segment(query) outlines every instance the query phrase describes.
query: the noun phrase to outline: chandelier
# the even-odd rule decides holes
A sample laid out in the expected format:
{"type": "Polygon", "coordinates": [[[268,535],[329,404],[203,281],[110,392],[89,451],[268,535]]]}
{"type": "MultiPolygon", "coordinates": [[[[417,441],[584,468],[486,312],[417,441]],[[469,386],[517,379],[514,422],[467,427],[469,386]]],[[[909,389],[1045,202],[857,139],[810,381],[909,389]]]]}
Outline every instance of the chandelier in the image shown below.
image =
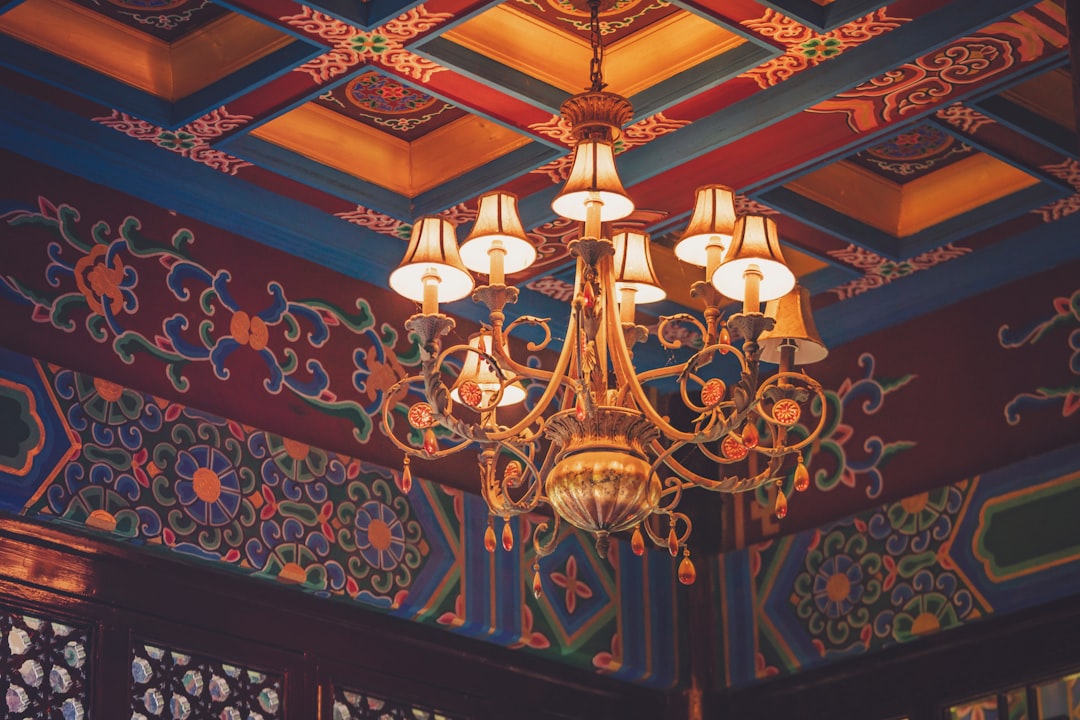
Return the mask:
{"type": "Polygon", "coordinates": [[[598,553],[606,558],[611,534],[632,531],[631,548],[640,556],[646,539],[682,558],[677,573],[682,584],[693,584],[696,574],[687,545],[693,521],[677,507],[691,487],[734,494],[776,484],[774,513],[781,519],[787,514],[786,480],[802,491],[810,482],[802,451],[819,435],[826,421],[821,385],[796,367],[823,359],[827,352],[813,323],[808,296],[784,261],[774,221],[767,216],[735,214],[733,189],[719,184],[698,188],[690,224],[674,249],[677,258],[705,270],[690,292],[705,305],[702,320],[686,312],[659,318],[656,339],[667,352],[684,346],[668,332],[688,325],[702,337],[686,361],[638,371],[634,364],[633,346],[648,340],[649,330],[636,323],[636,306],[665,299],[651,262],[649,234],[617,224],[635,211],[615,168],[615,143],[633,111],[629,100],[604,90],[599,14],[606,0],[589,0],[592,54],[590,89],[566,100],[561,109],[576,144],[567,181],[551,205],[559,216],[581,223],[580,236],[567,244],[577,270],[563,344],[552,366],[545,369],[512,356],[509,339],[516,329],[539,328],[544,339],[526,345],[535,354],[553,345],[549,319],[521,316],[507,323],[506,306],[517,301],[519,290],[506,284],[506,275],[527,269],[538,257],[518,218],[516,195],[496,190],[480,197],[475,225],[459,248],[453,224],[441,216],[422,217],[414,224],[405,258],[388,279],[392,289],[422,306],[404,325],[419,341],[421,370],[389,388],[382,409],[382,429],[405,454],[401,485],[407,492],[412,483],[411,459],[436,460],[471,447],[478,450],[481,493],[490,511],[484,546],[493,553],[498,545],[493,519],[503,517],[501,545],[511,551],[515,541],[509,519],[548,506],[553,517],[536,526],[532,539],[535,552],[533,591],[540,594],[539,560],[554,550],[563,521],[594,535],[598,553]],[[439,311],[439,304],[470,296],[488,309],[488,322],[466,342],[443,347],[455,321],[439,311]],[[657,407],[658,387],[664,387],[690,411],[686,423],[675,423],[657,407]],[[419,387],[425,398],[407,409],[408,425],[393,422],[398,397],[419,387]],[[691,470],[687,455],[697,452],[716,473],[710,477],[691,470]],[[725,384],[722,358],[735,358],[740,374],[725,384]],[[812,404],[817,423],[798,425],[804,409],[812,404]],[[741,310],[723,319],[728,301],[741,302],[741,310]],[[761,363],[778,364],[778,371],[763,379],[761,363]],[[472,273],[487,275],[487,283],[476,287],[472,273]]]}

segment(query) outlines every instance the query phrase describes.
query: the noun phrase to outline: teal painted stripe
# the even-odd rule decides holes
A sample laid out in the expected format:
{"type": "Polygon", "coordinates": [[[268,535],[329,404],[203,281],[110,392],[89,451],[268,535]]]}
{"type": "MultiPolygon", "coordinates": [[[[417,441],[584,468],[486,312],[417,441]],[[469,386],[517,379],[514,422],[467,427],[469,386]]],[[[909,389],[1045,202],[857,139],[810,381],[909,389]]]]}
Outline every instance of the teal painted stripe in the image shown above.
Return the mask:
{"type": "Polygon", "coordinates": [[[783,187],[758,195],[761,201],[785,214],[851,243],[894,260],[906,260],[933,249],[972,235],[1063,197],[1068,194],[1058,187],[1040,183],[970,211],[961,214],[907,237],[898,238],[783,187]]]}
{"type": "Polygon", "coordinates": [[[446,39],[437,36],[414,45],[412,49],[415,53],[451,68],[463,75],[478,82],[498,84],[503,92],[529,104],[540,107],[554,114],[558,114],[560,105],[569,97],[570,93],[532,77],[446,39]]]}
{"type": "MultiPolygon", "coordinates": [[[[1000,161],[1038,178],[1045,184],[1058,189],[1065,195],[1069,195],[1075,192],[1069,183],[1062,179],[1048,174],[1040,167],[1023,163],[1006,154],[1008,148],[1004,143],[1002,149],[982,143],[978,137],[962,135],[952,126],[939,118],[934,114],[926,118],[928,124],[932,125],[949,134],[978,151],[991,156],[1000,161]]],[[[974,103],[968,104],[975,108],[974,103]]]]}
{"type": "Polygon", "coordinates": [[[413,216],[435,213],[447,208],[464,198],[472,198],[508,182],[519,175],[524,170],[538,167],[562,155],[563,151],[538,142],[531,142],[526,145],[502,156],[419,195],[414,199],[413,216]]]}
{"type": "Polygon", "coordinates": [[[0,87],[0,107],[20,107],[20,113],[0,115],[0,146],[24,156],[210,224],[383,288],[390,270],[398,264],[405,244],[329,215],[320,210],[211,169],[149,143],[133,139],[114,130],[90,122],[42,102],[0,87]]]}
{"type": "Polygon", "coordinates": [[[1080,157],[1077,145],[1077,137],[1075,133],[1000,96],[993,96],[973,103],[973,107],[989,117],[1034,141],[1074,158],[1080,157]]]}
{"type": "Polygon", "coordinates": [[[262,84],[290,71],[292,67],[320,54],[324,50],[305,41],[297,40],[265,57],[189,96],[173,103],[101,74],[91,69],[7,36],[0,34],[0,64],[111,108],[121,108],[128,114],[165,128],[174,129],[184,125],[250,90],[257,84],[262,84]]]}
{"type": "Polygon", "coordinates": [[[173,106],[170,118],[174,126],[182,126],[204,115],[208,112],[252,91],[256,87],[265,85],[290,72],[296,67],[325,52],[325,48],[298,39],[208,86],[176,102],[173,106]]]}
{"type": "Polygon", "coordinates": [[[872,12],[888,4],[891,0],[837,0],[830,5],[824,6],[810,0],[761,0],[761,4],[770,7],[804,24],[822,32],[826,32],[872,12]]]}
{"type": "Polygon", "coordinates": [[[1080,259],[1080,243],[1073,241],[1080,233],[1080,212],[1052,223],[1041,225],[990,246],[900,279],[850,299],[829,305],[814,314],[827,346],[834,348],[867,334],[888,328],[1009,283],[1080,259]]]}
{"type": "Polygon", "coordinates": [[[729,51],[708,60],[652,86],[630,98],[634,108],[634,120],[651,116],[711,88],[722,84],[751,68],[756,67],[777,54],[774,48],[760,45],[756,41],[744,43],[729,51]]]}
{"type": "Polygon", "coordinates": [[[355,204],[374,209],[403,221],[410,222],[413,218],[413,208],[409,198],[345,172],[330,167],[287,149],[245,133],[236,135],[219,145],[220,149],[278,174],[355,204]]]}

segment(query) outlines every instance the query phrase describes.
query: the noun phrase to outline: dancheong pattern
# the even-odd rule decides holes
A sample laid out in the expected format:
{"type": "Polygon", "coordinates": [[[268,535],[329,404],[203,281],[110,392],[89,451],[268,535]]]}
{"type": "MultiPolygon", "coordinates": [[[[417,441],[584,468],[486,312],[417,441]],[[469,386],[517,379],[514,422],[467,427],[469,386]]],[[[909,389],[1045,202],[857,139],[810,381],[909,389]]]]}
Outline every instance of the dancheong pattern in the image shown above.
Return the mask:
{"type": "Polygon", "coordinates": [[[1073,593],[1080,587],[1080,548],[1073,539],[1051,552],[1037,537],[1026,538],[1016,525],[998,529],[1045,502],[1066,502],[1071,488],[1077,488],[1079,467],[1074,448],[1066,448],[1019,464],[894,501],[829,524],[722,555],[713,590],[723,596],[720,628],[753,625],[753,633],[718,634],[716,640],[724,649],[724,681],[731,685],[799,671],[837,659],[866,653],[959,626],[994,613],[1007,612],[1073,593]],[[996,561],[1006,547],[1011,554],[1006,565],[996,561]]]}
{"type": "MultiPolygon", "coordinates": [[[[522,516],[510,524],[516,542],[513,552],[487,553],[482,542],[489,514],[481,498],[416,478],[408,493],[402,490],[400,472],[306,444],[64,368],[36,364],[79,451],[54,474],[43,475],[40,489],[22,510],[25,515],[101,532],[139,544],[150,544],[269,581],[290,585],[315,595],[335,597],[522,650],[557,657],[578,666],[665,687],[677,679],[678,612],[672,562],[666,552],[638,558],[627,552],[626,567],[600,560],[589,543],[568,532],[556,553],[540,561],[547,597],[533,598],[524,571],[534,563],[530,539],[536,519],[522,516]],[[648,616],[622,616],[617,599],[645,593],[655,598],[655,612],[648,616]]],[[[198,692],[173,700],[160,688],[161,699],[147,686],[140,689],[141,712],[152,718],[153,708],[170,706],[200,708],[198,692]]],[[[144,656],[149,668],[174,656],[144,656]]],[[[181,679],[190,671],[169,666],[181,679]]],[[[205,687],[213,675],[200,671],[205,687]]]]}
{"type": "Polygon", "coordinates": [[[1053,313],[1033,326],[1018,331],[1006,325],[1001,326],[998,332],[998,341],[1003,348],[1016,349],[1035,344],[1055,334],[1063,338],[1069,352],[1067,366],[1071,377],[1059,383],[1049,384],[1037,388],[1032,392],[1019,393],[1005,405],[1004,414],[1009,425],[1017,425],[1022,421],[1021,409],[1033,408],[1061,403],[1061,417],[1069,417],[1080,408],[1080,288],[1067,297],[1058,297],[1053,300],[1053,313]]]}
{"type": "Polygon", "coordinates": [[[7,713],[2,717],[50,720],[82,720],[88,716],[89,644],[87,630],[70,625],[0,607],[0,689],[4,689],[3,706],[7,713]]]}
{"type": "Polygon", "coordinates": [[[220,718],[224,720],[274,720],[283,717],[282,700],[282,676],[254,670],[207,657],[185,653],[144,642],[136,642],[134,649],[131,670],[131,720],[146,720],[150,718],[167,717],[176,720],[195,720],[199,718],[220,718]]]}
{"type": "Polygon", "coordinates": [[[382,391],[419,360],[414,350],[393,354],[399,333],[388,325],[378,328],[367,300],[359,299],[351,311],[319,299],[291,299],[283,283],[268,281],[257,304],[242,304],[234,294],[237,280],[245,280],[228,269],[209,267],[195,260],[190,250],[196,239],[190,229],[178,228],[164,244],[146,236],[137,217],[126,217],[113,237],[111,227],[103,220],[86,227],[77,208],[40,198],[37,210],[12,210],[0,217],[14,228],[43,230],[54,239],[48,246],[49,263],[42,278],[0,276],[0,293],[29,308],[34,320],[67,332],[85,331],[95,342],[108,343],[121,360],[130,365],[138,355],[160,360],[173,387],[184,393],[189,387],[188,367],[208,363],[217,379],[228,380],[240,355],[255,353],[264,369],[263,389],[269,394],[289,393],[320,412],[350,420],[357,441],[366,442],[375,424],[373,417],[382,403],[382,391]],[[353,364],[350,386],[333,387],[325,363],[336,346],[353,364]],[[159,302],[141,311],[140,294],[150,288],[168,292],[175,304],[166,306],[159,302]],[[348,346],[327,344],[339,335],[349,335],[348,346]]]}

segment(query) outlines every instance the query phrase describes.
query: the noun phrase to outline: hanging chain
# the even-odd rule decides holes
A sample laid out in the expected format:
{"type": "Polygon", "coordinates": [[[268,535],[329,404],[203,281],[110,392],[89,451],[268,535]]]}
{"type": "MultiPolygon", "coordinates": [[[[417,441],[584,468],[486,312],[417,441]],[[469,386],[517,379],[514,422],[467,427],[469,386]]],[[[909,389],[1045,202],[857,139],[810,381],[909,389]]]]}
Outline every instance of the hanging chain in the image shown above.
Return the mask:
{"type": "Polygon", "coordinates": [[[604,51],[602,43],[599,17],[600,5],[600,0],[589,0],[590,16],[590,41],[592,52],[590,71],[591,92],[601,92],[606,85],[603,80],[602,69],[602,64],[604,51]]]}

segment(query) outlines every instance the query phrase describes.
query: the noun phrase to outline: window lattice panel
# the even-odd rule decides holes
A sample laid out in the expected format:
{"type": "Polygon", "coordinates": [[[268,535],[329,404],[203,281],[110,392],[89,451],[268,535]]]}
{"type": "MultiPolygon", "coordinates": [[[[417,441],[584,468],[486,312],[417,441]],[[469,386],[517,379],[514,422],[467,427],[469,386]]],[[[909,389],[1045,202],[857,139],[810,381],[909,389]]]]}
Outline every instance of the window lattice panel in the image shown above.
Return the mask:
{"type": "Polygon", "coordinates": [[[131,669],[132,681],[132,720],[150,720],[161,718],[176,720],[197,720],[203,718],[226,720],[274,720],[282,717],[282,676],[265,673],[206,657],[183,653],[149,644],[136,643],[131,669]]]}
{"type": "Polygon", "coordinates": [[[88,703],[89,639],[87,630],[6,609],[0,607],[0,689],[4,694],[3,717],[13,720],[88,720],[88,703]]]}

